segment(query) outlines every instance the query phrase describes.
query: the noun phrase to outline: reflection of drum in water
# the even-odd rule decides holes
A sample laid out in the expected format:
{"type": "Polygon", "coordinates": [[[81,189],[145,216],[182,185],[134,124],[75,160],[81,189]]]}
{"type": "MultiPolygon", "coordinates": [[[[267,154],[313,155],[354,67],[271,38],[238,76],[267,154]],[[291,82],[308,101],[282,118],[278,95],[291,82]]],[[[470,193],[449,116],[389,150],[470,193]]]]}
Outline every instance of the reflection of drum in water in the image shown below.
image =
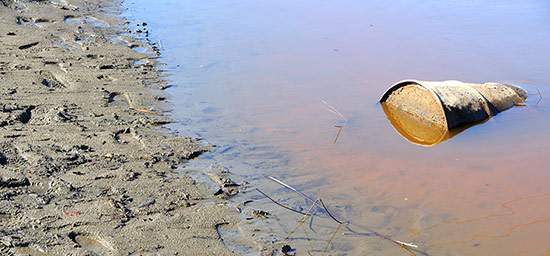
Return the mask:
{"type": "Polygon", "coordinates": [[[380,99],[382,107],[390,122],[399,133],[412,143],[425,146],[432,146],[453,136],[472,126],[490,118],[500,112],[510,108],[516,104],[524,102],[526,98],[526,92],[518,87],[494,83],[475,84],[456,81],[433,82],[406,80],[398,83],[389,88],[380,99]]]}

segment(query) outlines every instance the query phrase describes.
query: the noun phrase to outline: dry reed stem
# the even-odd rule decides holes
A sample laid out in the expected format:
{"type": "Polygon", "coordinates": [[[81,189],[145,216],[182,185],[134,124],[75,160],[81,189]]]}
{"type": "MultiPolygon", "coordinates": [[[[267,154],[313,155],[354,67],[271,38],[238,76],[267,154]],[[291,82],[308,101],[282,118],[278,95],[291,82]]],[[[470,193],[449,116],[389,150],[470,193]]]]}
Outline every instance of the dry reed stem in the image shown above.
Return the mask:
{"type": "Polygon", "coordinates": [[[335,125],[335,127],[339,128],[338,134],[337,135],[333,143],[334,144],[336,143],[338,139],[343,127],[347,124],[348,121],[343,114],[331,105],[324,100],[321,99],[322,102],[327,106],[326,109],[328,111],[338,116],[344,120],[343,124],[339,125],[335,125]]]}
{"type": "MultiPolygon", "coordinates": [[[[313,204],[308,211],[307,211],[305,216],[300,219],[299,224],[285,239],[286,242],[294,232],[301,226],[305,223],[306,220],[312,216],[310,213],[314,207],[315,204],[313,204]]],[[[317,202],[317,201],[318,200],[314,201],[317,202]]]]}
{"type": "Polygon", "coordinates": [[[124,92],[124,95],[128,103],[128,107],[131,111],[132,110],[149,114],[160,116],[164,116],[164,115],[160,113],[156,113],[148,110],[143,109],[135,108],[133,103],[128,93],[126,92],[124,92]]]}
{"type": "Polygon", "coordinates": [[[414,256],[416,256],[416,254],[412,252],[408,247],[407,249],[407,246],[403,244],[402,246],[401,244],[401,248],[405,250],[409,253],[414,256]]]}
{"type": "Polygon", "coordinates": [[[322,256],[324,255],[330,244],[341,227],[342,225],[342,223],[340,223],[336,230],[331,237],[327,243],[327,244],[321,255],[322,256]]]}
{"type": "Polygon", "coordinates": [[[309,237],[309,236],[304,226],[302,224],[301,226],[305,234],[309,244],[310,244],[311,251],[313,254],[313,256],[315,256],[314,249],[310,238],[309,237]]]}
{"type": "MultiPolygon", "coordinates": [[[[307,212],[310,216],[312,214],[309,214],[313,209],[315,207],[315,203],[314,202],[308,210],[307,212]]],[[[319,198],[315,200],[317,201],[316,202],[320,199],[319,198]]]]}
{"type": "Polygon", "coordinates": [[[304,219],[300,220],[298,226],[296,226],[296,227],[293,231],[292,230],[289,234],[285,239],[284,242],[286,242],[297,230],[298,229],[302,226],[305,221],[306,220],[311,216],[309,215],[304,219]]]}
{"type": "Polygon", "coordinates": [[[143,148],[147,147],[146,146],[142,139],[141,138],[134,129],[130,127],[129,130],[131,134],[134,138],[135,139],[141,143],[143,148]]]}
{"type": "Polygon", "coordinates": [[[134,108],[132,101],[128,93],[126,92],[124,92],[124,95],[128,103],[128,107],[131,109],[134,108]]]}
{"type": "MultiPolygon", "coordinates": [[[[286,241],[289,239],[292,234],[296,232],[299,227],[302,227],[303,230],[309,243],[311,248],[311,252],[313,253],[313,256],[315,256],[314,249],[308,234],[303,224],[306,220],[312,216],[310,213],[313,209],[315,205],[315,202],[309,209],[302,219],[300,219],[298,226],[289,234],[285,240],[286,241]]],[[[278,205],[282,206],[287,209],[289,208],[278,203],[278,205]]],[[[312,255],[312,254],[308,252],[308,254],[312,255]]],[[[319,198],[316,201],[321,199],[319,198]]]]}
{"type": "Polygon", "coordinates": [[[164,116],[164,114],[153,112],[148,110],[140,109],[132,107],[129,107],[130,110],[133,110],[145,113],[154,115],[159,116],[164,116]]]}
{"type": "Polygon", "coordinates": [[[312,202],[316,202],[316,200],[314,200],[310,197],[301,192],[290,186],[282,182],[271,176],[268,176],[268,178],[277,183],[295,192],[304,197],[310,201],[312,202]]]}
{"type": "Polygon", "coordinates": [[[339,128],[339,130],[335,139],[333,143],[333,144],[337,144],[336,143],[342,130],[343,126],[335,126],[339,128]]]}
{"type": "Polygon", "coordinates": [[[330,213],[320,197],[319,196],[319,200],[325,210],[330,217],[335,221],[340,224],[344,224],[342,222],[338,220],[330,213]]]}
{"type": "MultiPolygon", "coordinates": [[[[346,223],[350,224],[365,230],[379,237],[387,240],[392,242],[401,247],[406,246],[404,247],[418,248],[418,246],[411,243],[408,243],[393,239],[388,236],[384,235],[381,234],[371,229],[351,221],[347,220],[346,223]]],[[[319,205],[316,200],[315,200],[294,188],[282,182],[271,176],[268,176],[268,178],[282,186],[287,188],[302,196],[311,202],[318,207],[325,209],[326,212],[327,208],[322,206],[324,205],[319,205]]],[[[336,219],[337,215],[332,215],[333,220],[337,221],[336,219]]],[[[410,250],[406,250],[407,252],[412,253],[410,250]]],[[[342,224],[342,222],[338,223],[342,224]]]]}
{"type": "Polygon", "coordinates": [[[341,126],[343,126],[347,123],[348,119],[344,117],[344,115],[331,105],[324,100],[321,99],[322,102],[327,106],[326,110],[332,113],[341,117],[344,121],[344,125],[341,126]]]}
{"type": "Polygon", "coordinates": [[[304,215],[309,215],[309,214],[301,212],[302,211],[295,210],[291,208],[284,205],[283,205],[270,197],[266,194],[260,190],[256,188],[256,190],[273,202],[279,206],[280,206],[288,210],[304,215]]]}
{"type": "Polygon", "coordinates": [[[542,99],[543,98],[541,93],[537,87],[534,88],[537,90],[537,91],[539,95],[539,99],[535,105],[533,106],[537,106],[540,102],[542,99]]]}

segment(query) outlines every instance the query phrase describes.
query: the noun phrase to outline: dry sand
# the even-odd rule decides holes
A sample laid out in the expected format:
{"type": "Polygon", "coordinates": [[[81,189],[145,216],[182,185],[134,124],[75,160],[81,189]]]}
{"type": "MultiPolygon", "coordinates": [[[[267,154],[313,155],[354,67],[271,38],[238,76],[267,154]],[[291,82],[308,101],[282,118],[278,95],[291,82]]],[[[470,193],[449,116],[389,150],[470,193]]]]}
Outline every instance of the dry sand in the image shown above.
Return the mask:
{"type": "MultiPolygon", "coordinates": [[[[180,137],[161,125],[173,121],[162,115],[169,107],[161,90],[166,84],[157,68],[155,47],[147,43],[147,27],[141,24],[142,34],[128,31],[128,23],[120,17],[121,3],[117,1],[29,0],[20,1],[0,0],[0,144],[0,255],[235,255],[224,243],[219,231],[220,226],[237,227],[245,219],[252,221],[250,216],[236,213],[235,207],[224,200],[247,188],[231,181],[220,167],[204,172],[221,188],[215,195],[187,175],[174,170],[212,147],[196,139],[180,137]],[[149,49],[149,54],[136,51],[136,47],[149,49]]],[[[272,255],[273,249],[262,250],[263,246],[250,240],[249,247],[263,255],[272,255]]]]}

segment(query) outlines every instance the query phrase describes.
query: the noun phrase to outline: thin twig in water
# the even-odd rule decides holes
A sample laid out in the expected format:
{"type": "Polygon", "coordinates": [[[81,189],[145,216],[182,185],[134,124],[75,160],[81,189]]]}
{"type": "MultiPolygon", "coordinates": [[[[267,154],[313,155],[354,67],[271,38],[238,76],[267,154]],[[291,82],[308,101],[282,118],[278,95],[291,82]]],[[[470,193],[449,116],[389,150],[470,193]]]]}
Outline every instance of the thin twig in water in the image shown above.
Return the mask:
{"type": "MultiPolygon", "coordinates": [[[[418,248],[418,246],[413,244],[400,241],[391,238],[387,236],[381,234],[371,229],[354,222],[347,220],[346,223],[353,225],[369,232],[381,238],[385,239],[394,243],[402,247],[404,246],[414,248],[418,248]]],[[[321,205],[317,203],[317,200],[314,200],[310,197],[290,186],[282,182],[271,176],[268,176],[268,178],[277,183],[291,190],[307,199],[317,206],[326,210],[326,208],[321,205]]],[[[336,214],[332,216],[340,218],[336,214]]],[[[410,249],[406,251],[410,252],[410,249]]]]}
{"type": "Polygon", "coordinates": [[[316,202],[316,200],[314,200],[310,197],[301,192],[290,186],[282,182],[271,176],[268,176],[268,178],[277,183],[299,194],[307,199],[312,202],[316,202]]]}
{"type": "Polygon", "coordinates": [[[347,236],[352,236],[356,235],[359,236],[365,236],[370,234],[364,233],[358,233],[350,232],[352,233],[348,232],[343,232],[342,235],[347,236]]]}
{"type": "Polygon", "coordinates": [[[534,88],[537,90],[537,91],[539,95],[539,99],[535,105],[533,106],[537,106],[540,102],[542,99],[543,98],[541,93],[537,87],[534,88]]]}
{"type": "Polygon", "coordinates": [[[286,242],[290,237],[293,234],[300,228],[305,221],[306,220],[311,216],[309,215],[304,219],[300,220],[298,226],[296,226],[294,230],[290,232],[288,236],[286,237],[284,241],[286,242]]]}
{"type": "Polygon", "coordinates": [[[310,238],[309,237],[309,236],[304,226],[302,224],[301,226],[305,234],[311,248],[311,252],[313,253],[313,256],[315,256],[314,249],[310,238]]]}
{"type": "Polygon", "coordinates": [[[331,105],[324,100],[321,99],[321,101],[327,106],[326,110],[341,117],[344,121],[344,125],[346,124],[348,120],[347,119],[344,115],[331,105]]]}
{"type": "Polygon", "coordinates": [[[411,255],[416,256],[416,254],[412,252],[408,247],[407,249],[407,245],[403,244],[402,243],[401,248],[402,248],[411,254],[411,255]]]}
{"type": "Polygon", "coordinates": [[[327,243],[327,244],[321,255],[321,256],[324,255],[324,254],[328,248],[331,242],[334,238],[337,233],[341,227],[342,225],[342,223],[340,223],[336,230],[333,234],[332,236],[327,243]]]}
{"type": "MultiPolygon", "coordinates": [[[[312,216],[310,213],[312,209],[313,209],[315,204],[313,204],[307,212],[307,215],[302,218],[299,222],[299,225],[286,237],[285,241],[287,241],[294,232],[301,226],[305,223],[306,220],[312,216]]],[[[315,202],[317,202],[316,200],[315,202]]]]}
{"type": "Polygon", "coordinates": [[[317,200],[315,202],[309,209],[306,213],[304,213],[300,211],[295,210],[280,203],[268,196],[268,195],[257,188],[255,189],[277,205],[282,207],[293,212],[295,212],[303,215],[303,216],[300,220],[298,225],[293,231],[289,233],[285,240],[286,241],[301,227],[302,227],[313,252],[313,246],[305,228],[303,226],[303,222],[304,224],[306,220],[312,216],[310,213],[311,211],[314,207],[317,200]]]}
{"type": "Polygon", "coordinates": [[[339,128],[339,130],[335,139],[333,143],[333,144],[337,144],[336,143],[342,130],[343,126],[337,126],[339,125],[335,126],[339,128]]]}
{"type": "Polygon", "coordinates": [[[301,212],[302,211],[295,210],[291,208],[284,205],[283,205],[270,197],[266,194],[260,190],[256,188],[256,190],[273,202],[278,205],[288,210],[304,215],[309,215],[309,214],[301,212]]]}
{"type": "Polygon", "coordinates": [[[321,198],[319,198],[319,200],[322,205],[323,209],[325,209],[325,210],[330,217],[335,221],[340,224],[342,224],[342,222],[338,220],[332,215],[323,202],[321,198]]]}
{"type": "MultiPolygon", "coordinates": [[[[315,207],[315,203],[313,204],[312,204],[310,208],[309,208],[307,212],[309,216],[310,215],[312,215],[310,213],[313,209],[315,207]]],[[[319,199],[316,200],[316,201],[317,202],[319,199]]]]}
{"type": "Polygon", "coordinates": [[[335,127],[339,128],[338,134],[337,135],[333,143],[334,144],[336,143],[338,139],[343,127],[347,124],[348,121],[343,114],[331,105],[325,101],[321,99],[322,102],[327,106],[326,109],[328,111],[338,116],[343,119],[343,123],[340,125],[335,125],[335,127]]]}

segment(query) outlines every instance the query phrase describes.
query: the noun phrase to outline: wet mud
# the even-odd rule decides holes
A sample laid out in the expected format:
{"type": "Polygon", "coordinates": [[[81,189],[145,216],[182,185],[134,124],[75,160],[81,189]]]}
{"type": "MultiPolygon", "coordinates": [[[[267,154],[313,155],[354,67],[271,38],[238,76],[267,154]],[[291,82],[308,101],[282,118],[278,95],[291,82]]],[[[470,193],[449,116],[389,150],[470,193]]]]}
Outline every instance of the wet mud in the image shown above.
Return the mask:
{"type": "MultiPolygon", "coordinates": [[[[249,210],[243,207],[239,212],[226,199],[244,191],[243,183],[233,182],[228,171],[218,168],[178,172],[188,161],[215,147],[197,138],[182,137],[161,125],[174,122],[166,116],[171,107],[165,102],[169,96],[160,91],[168,87],[158,69],[159,47],[148,41],[146,23],[139,21],[139,32],[120,16],[121,1],[15,1],[1,0],[0,8],[0,148],[0,255],[236,255],[222,236],[232,233],[221,227],[237,227],[249,210]],[[197,182],[191,173],[200,173],[207,178],[197,182]],[[136,48],[147,49],[139,53],[136,48]]],[[[250,240],[247,246],[260,250],[263,246],[250,240]]]]}
{"type": "MultiPolygon", "coordinates": [[[[549,52],[545,21],[547,10],[538,3],[518,3],[511,0],[495,3],[454,1],[442,3],[437,1],[384,3],[365,1],[330,2],[186,1],[165,0],[160,3],[137,0],[128,2],[130,16],[146,17],[153,36],[162,41],[162,57],[172,81],[168,92],[174,95],[176,123],[168,125],[189,136],[200,136],[217,145],[216,149],[202,154],[185,168],[207,169],[212,163],[219,163],[236,173],[283,205],[306,212],[312,203],[265,178],[271,175],[313,198],[321,197],[331,212],[395,239],[419,245],[415,255],[545,255],[548,250],[548,193],[548,153],[549,87],[548,64],[544,53],[549,52]],[[397,133],[378,103],[380,95],[392,84],[402,79],[417,79],[439,81],[454,79],[467,82],[494,82],[516,85],[526,89],[528,96],[525,105],[513,107],[476,126],[435,134],[432,141],[447,140],[432,147],[422,147],[410,143],[397,133]]],[[[231,200],[269,213],[266,220],[274,235],[301,255],[328,255],[410,255],[400,247],[361,229],[348,230],[343,225],[330,241],[339,225],[318,208],[311,210],[316,215],[299,225],[302,216],[276,205],[258,192],[234,196],[231,200]]],[[[222,239],[228,243],[242,244],[240,238],[251,234],[228,223],[220,226],[221,237],[233,236],[240,239],[222,239]]],[[[235,250],[245,251],[247,246],[235,246],[235,250]]],[[[214,194],[218,188],[214,186],[209,190],[214,194]]],[[[206,175],[197,174],[197,180],[206,175]]]]}

